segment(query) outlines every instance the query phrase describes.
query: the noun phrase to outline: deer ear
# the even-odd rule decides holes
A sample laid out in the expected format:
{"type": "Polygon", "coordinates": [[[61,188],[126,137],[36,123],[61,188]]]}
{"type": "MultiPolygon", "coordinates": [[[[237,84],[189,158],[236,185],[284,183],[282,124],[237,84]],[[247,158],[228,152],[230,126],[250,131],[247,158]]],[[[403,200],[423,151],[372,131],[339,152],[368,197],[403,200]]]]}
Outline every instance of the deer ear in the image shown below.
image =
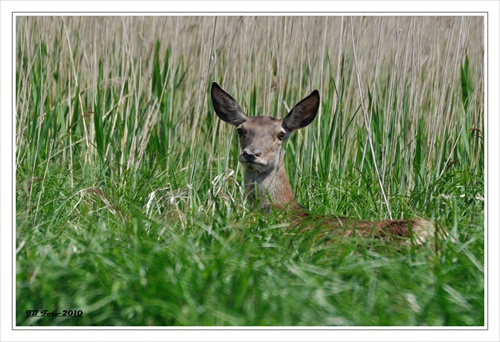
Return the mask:
{"type": "Polygon", "coordinates": [[[248,119],[243,112],[243,111],[236,101],[227,93],[215,82],[213,82],[211,92],[212,100],[214,109],[217,115],[224,121],[232,125],[236,126],[240,125],[248,119]]]}
{"type": "Polygon", "coordinates": [[[314,119],[316,117],[320,102],[320,98],[318,90],[314,90],[310,95],[299,102],[288,114],[283,121],[283,126],[287,131],[291,132],[300,128],[302,128],[310,124],[314,119]]]}

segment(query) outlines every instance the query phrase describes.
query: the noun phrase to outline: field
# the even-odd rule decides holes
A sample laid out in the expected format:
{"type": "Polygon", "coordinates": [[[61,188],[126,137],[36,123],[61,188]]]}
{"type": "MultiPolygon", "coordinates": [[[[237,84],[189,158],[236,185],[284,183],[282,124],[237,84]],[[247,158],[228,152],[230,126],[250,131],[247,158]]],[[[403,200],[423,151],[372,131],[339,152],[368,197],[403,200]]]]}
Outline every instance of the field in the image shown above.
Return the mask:
{"type": "Polygon", "coordinates": [[[481,326],[485,325],[484,132],[484,21],[479,17],[18,17],[16,24],[16,185],[16,324],[20,326],[481,326]],[[322,227],[305,232],[288,224],[279,213],[263,214],[245,207],[235,130],[215,117],[209,93],[213,80],[235,97],[249,115],[284,117],[292,106],[316,88],[322,96],[318,118],[308,127],[295,133],[285,145],[288,174],[299,202],[317,215],[336,214],[371,220],[417,216],[430,219],[449,236],[421,247],[399,247],[374,239],[333,239],[322,227]],[[49,313],[75,310],[67,316],[42,316],[41,309],[49,313]],[[27,310],[41,311],[35,316],[27,315],[27,310]]]}

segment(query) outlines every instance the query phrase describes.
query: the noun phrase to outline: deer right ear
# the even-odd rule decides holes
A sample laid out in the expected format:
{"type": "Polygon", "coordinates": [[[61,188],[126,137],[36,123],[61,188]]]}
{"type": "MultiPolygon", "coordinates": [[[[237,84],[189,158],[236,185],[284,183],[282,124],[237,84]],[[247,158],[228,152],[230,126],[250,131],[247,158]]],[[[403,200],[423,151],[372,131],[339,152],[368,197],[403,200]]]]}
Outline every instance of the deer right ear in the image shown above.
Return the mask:
{"type": "Polygon", "coordinates": [[[214,109],[217,115],[224,121],[234,126],[238,126],[245,122],[247,118],[243,112],[243,111],[236,101],[227,93],[215,82],[213,82],[211,92],[212,100],[214,109]]]}
{"type": "Polygon", "coordinates": [[[314,90],[310,95],[299,102],[289,113],[283,120],[283,126],[287,131],[291,132],[297,129],[302,128],[308,125],[313,121],[317,114],[320,102],[320,98],[318,90],[314,90]]]}

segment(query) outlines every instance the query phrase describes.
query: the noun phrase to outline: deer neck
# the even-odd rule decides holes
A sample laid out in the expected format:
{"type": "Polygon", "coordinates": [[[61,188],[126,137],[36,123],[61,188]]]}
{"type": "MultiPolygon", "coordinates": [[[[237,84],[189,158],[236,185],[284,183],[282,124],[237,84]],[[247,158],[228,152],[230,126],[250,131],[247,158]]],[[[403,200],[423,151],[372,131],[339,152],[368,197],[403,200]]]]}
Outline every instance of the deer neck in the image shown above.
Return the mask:
{"type": "Polygon", "coordinates": [[[245,193],[247,198],[252,204],[257,205],[261,208],[268,208],[272,206],[285,206],[295,202],[295,198],[292,192],[291,186],[284,166],[283,157],[283,152],[281,151],[279,159],[275,166],[265,172],[256,172],[246,168],[244,173],[245,187],[245,193]]]}

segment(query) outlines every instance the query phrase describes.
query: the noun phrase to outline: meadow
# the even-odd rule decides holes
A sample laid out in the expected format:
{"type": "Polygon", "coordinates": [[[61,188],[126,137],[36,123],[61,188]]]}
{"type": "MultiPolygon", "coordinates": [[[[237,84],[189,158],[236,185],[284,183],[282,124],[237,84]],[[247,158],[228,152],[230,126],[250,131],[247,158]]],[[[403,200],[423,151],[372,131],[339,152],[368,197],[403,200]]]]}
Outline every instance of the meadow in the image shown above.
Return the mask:
{"type": "Polygon", "coordinates": [[[484,210],[485,128],[484,21],[482,17],[337,17],[298,16],[228,17],[21,17],[16,18],[15,96],[16,114],[15,144],[16,324],[20,326],[483,326],[485,322],[485,219],[484,210]],[[288,173],[298,202],[318,215],[335,214],[373,220],[416,216],[431,219],[447,236],[421,247],[399,247],[374,239],[332,239],[322,226],[306,232],[289,225],[280,213],[262,214],[245,206],[235,129],[219,120],[212,109],[209,89],[214,80],[235,97],[249,115],[284,117],[294,104],[317,88],[322,98],[317,119],[307,128],[294,133],[285,146],[288,173]],[[29,316],[27,310],[54,312],[78,310],[69,316],[29,316]]]}

